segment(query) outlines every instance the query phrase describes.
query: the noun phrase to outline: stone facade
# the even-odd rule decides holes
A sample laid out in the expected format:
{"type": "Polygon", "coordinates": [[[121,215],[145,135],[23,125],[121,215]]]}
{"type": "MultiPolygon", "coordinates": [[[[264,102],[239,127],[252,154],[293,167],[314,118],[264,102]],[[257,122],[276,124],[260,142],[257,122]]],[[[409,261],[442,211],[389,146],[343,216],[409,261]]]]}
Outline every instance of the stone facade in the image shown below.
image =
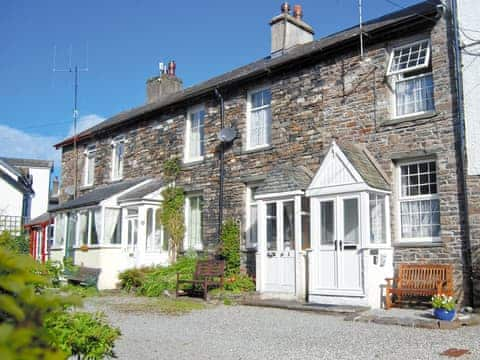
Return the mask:
{"type": "MultiPolygon", "coordinates": [[[[232,85],[221,89],[225,102],[225,125],[235,127],[240,135],[225,152],[225,218],[232,217],[244,223],[245,195],[246,181],[263,177],[273,168],[285,163],[292,163],[304,166],[314,173],[318,170],[321,156],[334,139],[364,144],[390,178],[393,190],[391,218],[395,265],[402,262],[442,262],[454,264],[457,293],[461,298],[468,288],[464,282],[464,263],[462,253],[464,242],[463,198],[460,191],[461,175],[458,171],[458,158],[455,146],[458,140],[458,124],[455,116],[452,66],[445,19],[441,18],[430,29],[426,27],[403,30],[401,34],[392,34],[367,47],[366,52],[371,61],[360,63],[358,48],[352,48],[271,73],[269,77],[232,85]],[[441,219],[441,243],[435,246],[406,246],[396,243],[397,215],[395,198],[397,181],[393,175],[396,160],[415,158],[421,154],[437,158],[441,219]],[[392,120],[392,91],[385,77],[389,52],[392,47],[405,41],[429,36],[432,44],[432,69],[434,85],[435,113],[426,116],[396,121],[392,120]],[[257,151],[245,151],[247,91],[261,84],[270,86],[272,94],[272,142],[271,147],[257,151]]],[[[188,192],[200,192],[203,196],[203,237],[206,248],[217,244],[219,179],[218,141],[216,135],[220,127],[219,105],[213,93],[191,102],[169,107],[147,118],[143,117],[135,123],[79,143],[79,170],[83,169],[83,150],[88,145],[96,143],[95,186],[109,183],[111,172],[111,142],[113,137],[124,134],[127,140],[124,164],[124,178],[145,177],[162,177],[162,163],[174,155],[183,159],[186,114],[189,107],[200,104],[205,105],[205,158],[201,162],[183,165],[179,183],[188,192]]],[[[73,184],[73,148],[69,146],[63,148],[62,167],[62,189],[73,184]]],[[[480,238],[480,205],[478,199],[471,202],[471,223],[475,224],[476,239],[480,238]]],[[[243,252],[245,266],[255,260],[251,253],[243,252]]],[[[81,176],[79,176],[80,193],[90,190],[81,188],[81,176]]]]}

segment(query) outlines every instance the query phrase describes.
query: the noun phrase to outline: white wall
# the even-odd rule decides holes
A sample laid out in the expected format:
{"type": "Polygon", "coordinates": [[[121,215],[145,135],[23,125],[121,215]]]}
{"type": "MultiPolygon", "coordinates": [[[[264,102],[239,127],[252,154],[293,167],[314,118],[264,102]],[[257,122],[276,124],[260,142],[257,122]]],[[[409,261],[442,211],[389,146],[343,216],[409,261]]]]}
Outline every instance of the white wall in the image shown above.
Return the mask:
{"type": "MultiPolygon", "coordinates": [[[[466,144],[468,163],[468,175],[480,175],[480,44],[463,47],[462,54],[463,84],[465,117],[466,139],[466,144]]],[[[479,0],[456,0],[458,8],[458,18],[460,30],[461,47],[480,40],[480,7],[479,0]]]]}
{"type": "Polygon", "coordinates": [[[32,219],[46,212],[48,208],[49,196],[50,183],[50,179],[51,173],[50,168],[30,168],[29,171],[33,178],[33,184],[32,186],[35,194],[33,195],[31,205],[31,211],[30,215],[32,219]]]}
{"type": "Polygon", "coordinates": [[[4,179],[0,178],[0,215],[17,216],[22,216],[23,195],[20,191],[5,181],[4,179]]]}

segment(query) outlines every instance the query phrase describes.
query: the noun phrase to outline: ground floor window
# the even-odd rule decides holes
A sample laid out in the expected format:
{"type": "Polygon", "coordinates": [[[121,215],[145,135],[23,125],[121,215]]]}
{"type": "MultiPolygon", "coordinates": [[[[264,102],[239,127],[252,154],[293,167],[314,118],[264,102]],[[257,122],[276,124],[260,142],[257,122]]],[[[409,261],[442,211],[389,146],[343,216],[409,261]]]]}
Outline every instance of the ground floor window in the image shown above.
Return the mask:
{"type": "Polygon", "coordinates": [[[161,211],[160,209],[148,208],[146,215],[146,251],[151,252],[157,252],[162,250],[164,251],[168,250],[168,235],[164,232],[160,217],[161,211]]]}
{"type": "Polygon", "coordinates": [[[246,249],[254,249],[257,247],[258,229],[258,209],[257,202],[255,199],[255,195],[258,189],[258,185],[248,185],[246,193],[246,249]]]}
{"type": "Polygon", "coordinates": [[[202,249],[202,204],[203,200],[202,196],[186,196],[186,241],[184,244],[184,249],[202,249]]]}
{"type": "Polygon", "coordinates": [[[302,197],[301,202],[301,218],[302,240],[302,250],[308,249],[311,248],[310,231],[310,199],[305,197],[302,197]]]}
{"type": "Polygon", "coordinates": [[[89,245],[98,245],[101,232],[101,209],[99,208],[93,209],[83,210],[77,213],[77,225],[76,240],[75,242],[76,246],[89,245]]]}
{"type": "Polygon", "coordinates": [[[65,242],[66,220],[66,215],[63,213],[61,213],[56,215],[55,220],[55,224],[54,241],[52,245],[54,247],[63,247],[63,246],[65,242]]]}
{"type": "Polygon", "coordinates": [[[128,208],[127,211],[127,246],[131,249],[135,249],[138,243],[138,208],[128,208]]]}
{"type": "Polygon", "coordinates": [[[370,220],[370,242],[373,244],[386,244],[387,240],[386,235],[386,214],[385,195],[370,193],[369,196],[370,220]]]}

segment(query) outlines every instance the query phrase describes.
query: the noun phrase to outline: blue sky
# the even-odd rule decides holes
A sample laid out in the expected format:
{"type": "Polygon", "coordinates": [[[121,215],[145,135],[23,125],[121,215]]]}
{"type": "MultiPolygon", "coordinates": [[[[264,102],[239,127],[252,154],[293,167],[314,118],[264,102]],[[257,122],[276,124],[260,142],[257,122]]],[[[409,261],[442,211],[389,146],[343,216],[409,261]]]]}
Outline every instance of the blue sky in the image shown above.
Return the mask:
{"type": "MultiPolygon", "coordinates": [[[[279,13],[282,1],[272,0],[213,1],[111,0],[53,1],[1,0],[0,5],[0,32],[2,40],[0,51],[0,156],[47,158],[56,160],[57,174],[59,155],[52,148],[53,143],[67,136],[71,130],[73,98],[72,75],[68,73],[52,73],[54,44],[57,48],[56,64],[58,68],[68,67],[69,47],[73,48],[72,63],[85,67],[87,42],[89,50],[89,72],[80,74],[79,107],[82,127],[94,124],[119,112],[143,104],[145,100],[145,80],[158,73],[158,62],[173,59],[177,61],[177,74],[184,80],[184,86],[191,85],[268,55],[270,43],[269,20],[279,13]]],[[[304,20],[314,28],[316,39],[358,23],[358,0],[297,0],[304,8],[304,20]]],[[[387,0],[364,0],[364,17],[371,19],[399,9],[387,0]]],[[[396,4],[406,6],[419,2],[412,0],[391,0],[396,4]]]]}

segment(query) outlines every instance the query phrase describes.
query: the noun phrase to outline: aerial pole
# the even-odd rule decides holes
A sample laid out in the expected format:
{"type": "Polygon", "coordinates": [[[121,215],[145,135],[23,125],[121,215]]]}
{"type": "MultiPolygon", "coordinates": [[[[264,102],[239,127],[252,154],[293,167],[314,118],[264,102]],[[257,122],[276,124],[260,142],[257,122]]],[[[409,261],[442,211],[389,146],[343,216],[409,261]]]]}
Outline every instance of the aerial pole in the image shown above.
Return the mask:
{"type": "Polygon", "coordinates": [[[88,72],[88,45],[87,43],[86,54],[86,66],[80,69],[78,65],[72,66],[72,47],[70,47],[69,66],[66,68],[60,69],[56,68],[56,46],[54,46],[54,59],[53,72],[68,72],[73,74],[73,86],[74,90],[73,107],[73,142],[74,164],[74,178],[73,199],[77,198],[78,194],[78,155],[77,136],[78,114],[79,114],[78,107],[78,99],[79,77],[79,72],[88,72]]]}

